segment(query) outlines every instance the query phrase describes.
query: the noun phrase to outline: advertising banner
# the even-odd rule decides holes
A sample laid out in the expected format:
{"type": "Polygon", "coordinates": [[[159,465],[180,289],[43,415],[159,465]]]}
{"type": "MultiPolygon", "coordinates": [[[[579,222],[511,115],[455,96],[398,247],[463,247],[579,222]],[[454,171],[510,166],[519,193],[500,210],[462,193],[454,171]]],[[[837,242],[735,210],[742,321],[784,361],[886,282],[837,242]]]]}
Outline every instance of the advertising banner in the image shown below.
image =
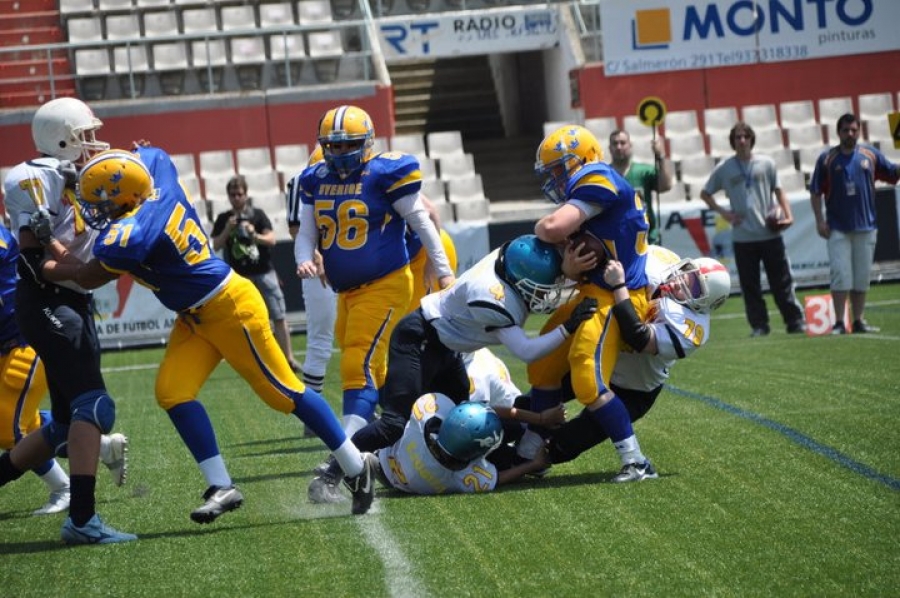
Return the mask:
{"type": "Polygon", "coordinates": [[[900,39],[895,26],[900,20],[900,3],[893,0],[718,0],[698,1],[676,0],[611,0],[600,3],[605,75],[610,76],[788,61],[889,51],[900,49],[900,39]]]}
{"type": "Polygon", "coordinates": [[[555,7],[509,7],[509,8],[457,13],[452,12],[423,15],[410,15],[380,19],[378,23],[385,60],[389,63],[410,59],[433,58],[518,52],[554,47],[559,44],[559,16],[555,7]]]}

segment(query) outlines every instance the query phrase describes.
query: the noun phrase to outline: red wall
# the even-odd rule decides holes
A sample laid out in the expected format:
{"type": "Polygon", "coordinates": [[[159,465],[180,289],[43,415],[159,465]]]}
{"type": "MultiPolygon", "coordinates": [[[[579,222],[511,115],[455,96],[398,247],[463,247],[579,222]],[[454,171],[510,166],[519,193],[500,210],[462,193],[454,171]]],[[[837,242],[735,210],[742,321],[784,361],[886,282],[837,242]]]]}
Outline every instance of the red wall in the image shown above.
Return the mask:
{"type": "Polygon", "coordinates": [[[900,51],[778,63],[624,76],[606,77],[602,65],[590,65],[581,72],[579,80],[582,102],[586,117],[622,116],[635,114],[638,103],[647,96],[657,96],[664,101],[669,111],[738,106],[839,97],[900,90],[897,74],[900,70],[900,51]]]}
{"type": "MultiPolygon", "coordinates": [[[[94,104],[95,114],[105,122],[99,137],[117,147],[129,147],[132,141],[146,139],[173,154],[198,152],[217,149],[269,146],[299,143],[314,144],[317,121],[325,111],[340,104],[351,103],[365,109],[375,122],[376,136],[390,136],[394,129],[392,89],[378,85],[373,95],[320,101],[284,103],[268,101],[265,96],[260,96],[259,102],[237,107],[217,107],[213,100],[199,108],[181,109],[177,100],[160,99],[171,103],[172,111],[156,113],[140,113],[140,105],[135,105],[134,113],[124,116],[105,115],[103,104],[94,104]]],[[[0,126],[0,165],[10,166],[35,156],[29,124],[0,126]]]]}

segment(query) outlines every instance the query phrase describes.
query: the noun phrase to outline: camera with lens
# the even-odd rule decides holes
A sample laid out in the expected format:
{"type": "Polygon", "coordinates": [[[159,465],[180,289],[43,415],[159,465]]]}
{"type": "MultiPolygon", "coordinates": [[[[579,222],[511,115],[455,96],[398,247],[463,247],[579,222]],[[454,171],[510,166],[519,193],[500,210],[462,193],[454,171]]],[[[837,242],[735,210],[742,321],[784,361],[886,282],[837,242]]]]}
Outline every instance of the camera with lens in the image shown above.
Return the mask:
{"type": "Polygon", "coordinates": [[[249,221],[245,216],[238,216],[236,220],[235,237],[237,241],[243,244],[254,244],[253,233],[243,224],[249,221]]]}

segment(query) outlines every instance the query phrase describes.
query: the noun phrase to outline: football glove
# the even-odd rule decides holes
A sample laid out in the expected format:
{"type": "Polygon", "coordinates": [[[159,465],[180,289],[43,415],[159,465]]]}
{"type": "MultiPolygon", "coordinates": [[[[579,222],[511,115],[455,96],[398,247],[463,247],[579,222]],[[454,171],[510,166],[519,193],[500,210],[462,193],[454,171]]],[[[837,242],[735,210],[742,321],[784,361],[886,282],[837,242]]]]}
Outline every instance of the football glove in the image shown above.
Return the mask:
{"type": "Polygon", "coordinates": [[[562,324],[569,335],[573,334],[581,323],[589,319],[595,315],[597,311],[598,303],[597,299],[588,297],[583,299],[574,309],[567,320],[562,324]]]}
{"type": "Polygon", "coordinates": [[[34,212],[30,216],[29,226],[32,232],[41,244],[47,246],[53,238],[52,231],[52,226],[50,220],[49,213],[46,208],[40,207],[34,212]]]}

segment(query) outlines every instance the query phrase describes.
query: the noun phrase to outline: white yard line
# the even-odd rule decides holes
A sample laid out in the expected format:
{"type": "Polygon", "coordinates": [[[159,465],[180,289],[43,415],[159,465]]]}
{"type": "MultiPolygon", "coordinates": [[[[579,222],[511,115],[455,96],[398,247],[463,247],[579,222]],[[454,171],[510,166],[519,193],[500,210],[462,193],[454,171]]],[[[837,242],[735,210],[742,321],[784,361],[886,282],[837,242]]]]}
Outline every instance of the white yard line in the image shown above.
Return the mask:
{"type": "Polygon", "coordinates": [[[367,542],[379,556],[384,566],[385,583],[390,598],[428,598],[429,595],[415,575],[414,567],[398,547],[398,543],[394,540],[390,532],[381,522],[377,514],[371,512],[367,515],[355,518],[367,542]]]}

